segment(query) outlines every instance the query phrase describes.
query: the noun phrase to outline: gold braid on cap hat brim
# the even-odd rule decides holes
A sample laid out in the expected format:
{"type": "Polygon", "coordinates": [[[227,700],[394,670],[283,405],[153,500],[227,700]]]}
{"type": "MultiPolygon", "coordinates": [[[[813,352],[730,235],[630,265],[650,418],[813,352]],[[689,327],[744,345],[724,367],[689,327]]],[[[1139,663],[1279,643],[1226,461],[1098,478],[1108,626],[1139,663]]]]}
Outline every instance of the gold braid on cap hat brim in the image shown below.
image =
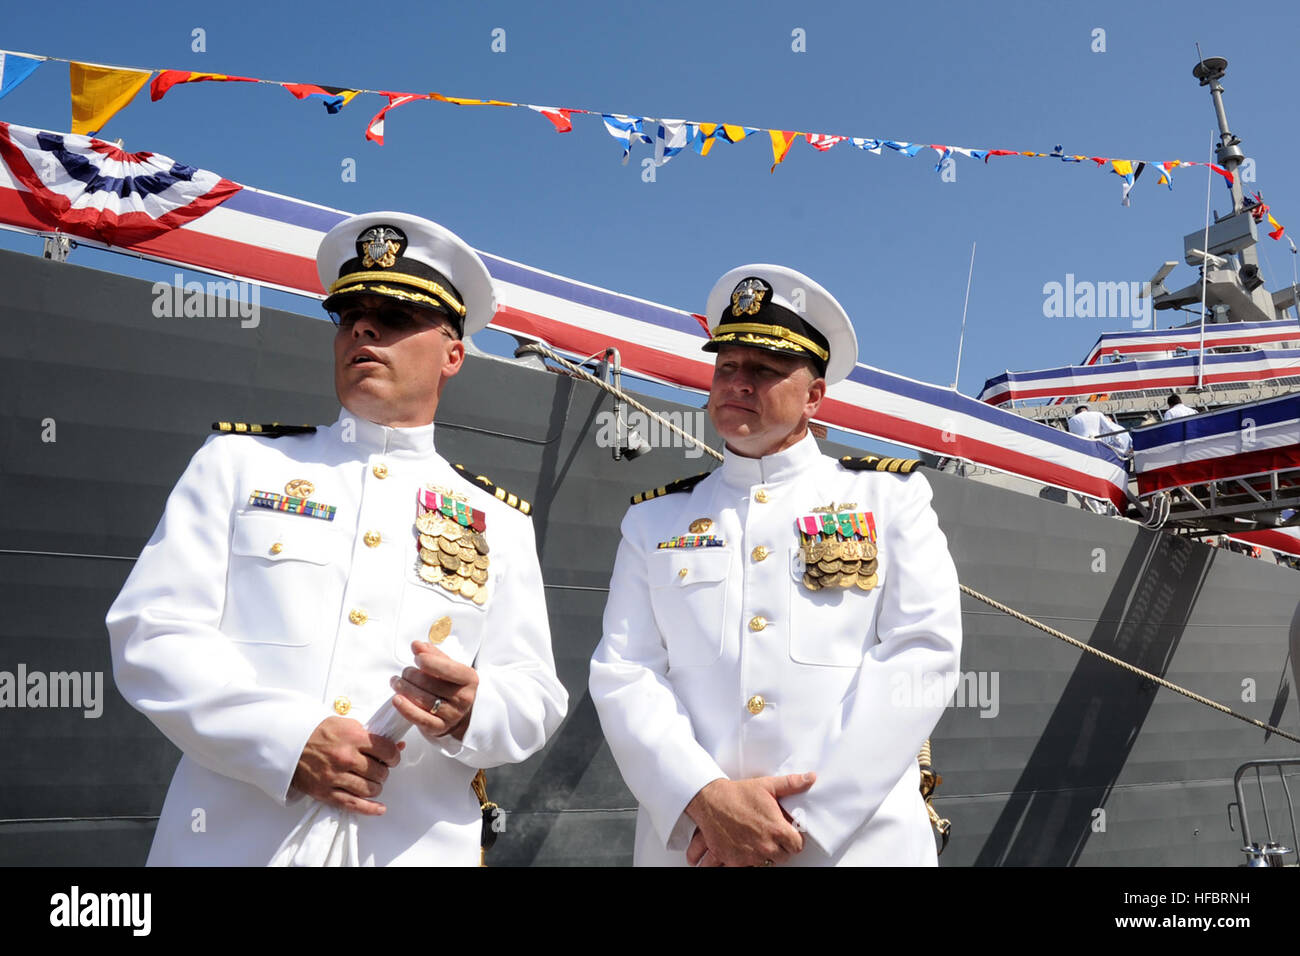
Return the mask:
{"type": "Polygon", "coordinates": [[[743,344],[764,345],[794,351],[802,349],[825,361],[829,359],[829,351],[821,347],[810,339],[780,325],[769,325],[757,323],[728,323],[718,327],[711,337],[711,341],[721,343],[737,341],[743,344]],[[757,336],[765,336],[769,338],[761,339],[757,336]]]}
{"type": "Polygon", "coordinates": [[[446,306],[463,319],[467,312],[466,307],[439,283],[406,274],[389,271],[363,271],[350,273],[340,278],[331,285],[328,291],[330,295],[352,292],[373,291],[393,295],[398,291],[389,286],[380,286],[368,287],[368,283],[391,283],[395,282],[431,293],[438,300],[433,304],[446,306]]]}

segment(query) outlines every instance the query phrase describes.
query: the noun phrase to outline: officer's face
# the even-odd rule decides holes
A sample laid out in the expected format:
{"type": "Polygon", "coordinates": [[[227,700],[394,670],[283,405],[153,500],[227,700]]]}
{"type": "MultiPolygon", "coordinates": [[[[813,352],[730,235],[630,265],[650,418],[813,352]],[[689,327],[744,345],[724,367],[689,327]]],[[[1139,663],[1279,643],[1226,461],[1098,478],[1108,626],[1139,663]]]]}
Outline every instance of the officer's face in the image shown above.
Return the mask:
{"type": "Polygon", "coordinates": [[[465,348],[445,321],[434,312],[383,297],[360,294],[340,311],[340,321],[334,344],[336,394],[341,404],[353,413],[374,422],[395,427],[413,427],[432,423],[444,382],[461,370],[465,348]],[[403,311],[402,317],[389,310],[403,311]]]}
{"type": "Polygon", "coordinates": [[[815,375],[807,361],[753,348],[724,345],[718,351],[708,404],[711,421],[732,451],[747,457],[762,457],[788,448],[803,437],[808,423],[819,407],[825,392],[825,380],[815,375]]]}

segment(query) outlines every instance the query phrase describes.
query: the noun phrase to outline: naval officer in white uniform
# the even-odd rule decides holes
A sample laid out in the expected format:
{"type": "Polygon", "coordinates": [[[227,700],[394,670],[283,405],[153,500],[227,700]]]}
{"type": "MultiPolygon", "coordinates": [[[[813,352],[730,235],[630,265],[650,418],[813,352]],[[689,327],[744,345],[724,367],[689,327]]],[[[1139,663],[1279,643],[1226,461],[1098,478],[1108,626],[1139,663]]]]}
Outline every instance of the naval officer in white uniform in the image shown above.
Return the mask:
{"type": "Polygon", "coordinates": [[[937,851],[919,786],[918,751],[940,717],[957,679],[961,633],[958,579],[923,476],[899,458],[836,461],[821,454],[809,428],[829,385],[843,380],[856,364],[857,342],[850,320],[833,297],[809,278],[785,267],[747,264],[724,275],[708,297],[709,350],[718,352],[707,410],[727,449],[718,470],[637,496],[624,520],[601,639],[591,663],[590,688],[609,746],[639,805],[635,843],[637,865],[935,865],[937,851]]]}
{"type": "Polygon", "coordinates": [[[152,865],[265,865],[315,799],[353,812],[361,864],[478,864],[481,816],[470,782],[478,769],[521,761],[541,748],[566,712],[567,694],[555,675],[540,571],[527,503],[469,472],[458,471],[436,452],[434,417],[443,387],[463,367],[464,336],[486,326],[495,309],[491,277],[471,247],[434,222],[386,211],[349,218],[326,234],[317,257],[327,308],[338,325],[334,346],[336,390],[343,410],[329,427],[213,437],[197,452],[169,498],[164,515],[107,617],[118,689],[184,752],[163,807],[149,860],[152,865]],[[389,699],[414,725],[399,742],[366,733],[364,721],[389,699]]]}

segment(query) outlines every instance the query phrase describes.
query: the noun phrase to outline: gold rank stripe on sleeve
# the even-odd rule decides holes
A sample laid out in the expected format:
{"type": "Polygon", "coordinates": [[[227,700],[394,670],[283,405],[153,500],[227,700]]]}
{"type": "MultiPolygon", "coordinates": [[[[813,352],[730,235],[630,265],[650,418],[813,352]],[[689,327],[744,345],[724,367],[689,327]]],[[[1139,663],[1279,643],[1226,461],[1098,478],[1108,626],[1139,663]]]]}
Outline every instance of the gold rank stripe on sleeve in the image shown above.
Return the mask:
{"type": "Polygon", "coordinates": [[[704,472],[696,475],[675,480],[663,486],[638,493],[630,498],[630,503],[634,505],[673,493],[690,491],[712,472],[704,472]]]}
{"type": "Polygon", "coordinates": [[[267,424],[252,424],[240,422],[221,421],[212,423],[212,430],[221,433],[256,435],[262,437],[276,438],[288,435],[311,434],[317,430],[317,426],[309,425],[287,425],[276,422],[267,424]]]}
{"type": "Polygon", "coordinates": [[[845,469],[853,471],[871,471],[909,474],[917,468],[924,466],[924,461],[917,459],[906,459],[870,455],[856,458],[847,455],[840,459],[840,463],[845,469]]]}
{"type": "Polygon", "coordinates": [[[453,468],[457,470],[463,477],[487,491],[499,500],[531,517],[532,507],[530,502],[498,486],[484,475],[475,475],[462,464],[453,464],[453,468]]]}

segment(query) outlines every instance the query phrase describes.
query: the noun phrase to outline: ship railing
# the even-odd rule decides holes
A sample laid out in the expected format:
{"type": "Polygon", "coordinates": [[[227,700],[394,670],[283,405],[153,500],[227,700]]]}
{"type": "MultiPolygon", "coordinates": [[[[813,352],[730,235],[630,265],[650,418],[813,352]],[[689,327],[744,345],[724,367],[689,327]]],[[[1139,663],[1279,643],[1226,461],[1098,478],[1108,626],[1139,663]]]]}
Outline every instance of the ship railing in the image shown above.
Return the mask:
{"type": "Polygon", "coordinates": [[[1282,513],[1288,510],[1300,511],[1300,466],[1250,475],[1214,477],[1162,487],[1158,492],[1145,492],[1143,496],[1168,495],[1171,500],[1169,520],[1176,525],[1216,532],[1238,532],[1295,527],[1300,521],[1296,516],[1281,521],[1282,513]]]}
{"type": "Polygon", "coordinates": [[[1234,774],[1235,803],[1229,807],[1229,824],[1231,829],[1231,806],[1236,807],[1244,843],[1243,851],[1247,856],[1246,867],[1295,865],[1295,848],[1300,845],[1300,836],[1297,832],[1294,804],[1287,778],[1286,766],[1296,768],[1292,776],[1300,772],[1300,757],[1294,758],[1276,758],[1251,760],[1241,765],[1234,774]],[[1290,847],[1280,844],[1276,839],[1267,796],[1263,771],[1268,768],[1275,768],[1290,825],[1290,847]],[[1254,772],[1259,798],[1260,813],[1264,824],[1264,841],[1256,840],[1257,832],[1252,832],[1243,783],[1244,779],[1250,771],[1254,772]]]}

